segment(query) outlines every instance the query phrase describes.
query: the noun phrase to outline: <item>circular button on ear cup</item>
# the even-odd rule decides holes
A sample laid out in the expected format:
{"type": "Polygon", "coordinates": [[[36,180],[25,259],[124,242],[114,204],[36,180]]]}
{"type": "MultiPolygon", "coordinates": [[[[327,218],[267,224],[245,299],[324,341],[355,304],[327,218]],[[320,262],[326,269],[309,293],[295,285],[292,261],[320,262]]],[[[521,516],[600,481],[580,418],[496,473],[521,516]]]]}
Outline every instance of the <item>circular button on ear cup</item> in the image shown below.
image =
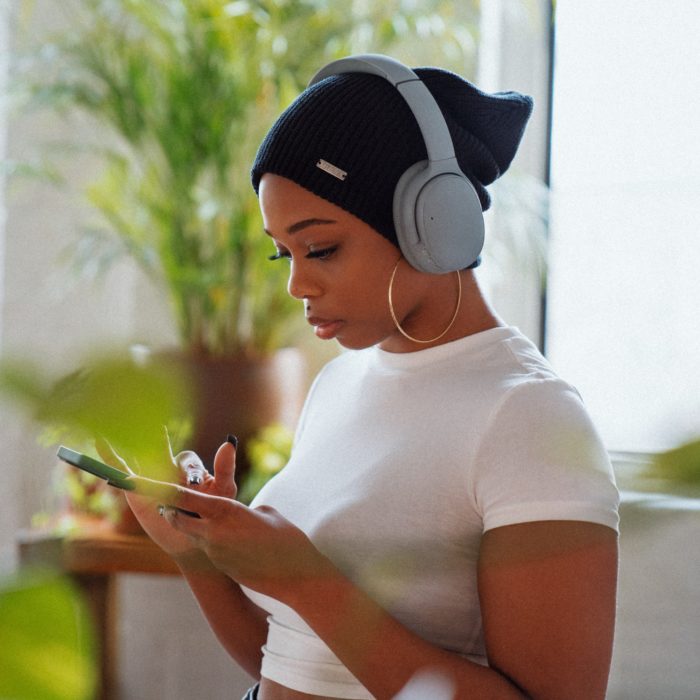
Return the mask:
{"type": "Polygon", "coordinates": [[[484,224],[481,202],[467,177],[444,165],[439,170],[434,163],[423,161],[412,166],[402,175],[395,190],[393,211],[400,248],[407,261],[417,269],[428,273],[439,274],[467,268],[478,258],[484,243],[484,224]]]}

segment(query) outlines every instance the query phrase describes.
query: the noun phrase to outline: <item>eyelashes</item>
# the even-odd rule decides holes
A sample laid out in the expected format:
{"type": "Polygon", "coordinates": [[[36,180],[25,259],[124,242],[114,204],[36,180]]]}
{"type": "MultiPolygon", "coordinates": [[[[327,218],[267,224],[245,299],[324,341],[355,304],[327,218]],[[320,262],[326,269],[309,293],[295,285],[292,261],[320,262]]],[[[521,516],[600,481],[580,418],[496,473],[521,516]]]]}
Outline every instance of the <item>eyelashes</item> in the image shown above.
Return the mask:
{"type": "Polygon", "coordinates": [[[332,256],[335,252],[337,250],[337,246],[331,246],[326,248],[315,250],[310,251],[305,257],[308,259],[316,259],[325,260],[332,256]]]}
{"type": "MultiPolygon", "coordinates": [[[[306,254],[306,259],[315,259],[326,260],[337,250],[337,246],[331,246],[329,247],[317,250],[313,250],[306,254]]],[[[283,259],[291,260],[291,255],[289,251],[278,251],[276,253],[268,257],[268,260],[273,261],[283,259]]]]}

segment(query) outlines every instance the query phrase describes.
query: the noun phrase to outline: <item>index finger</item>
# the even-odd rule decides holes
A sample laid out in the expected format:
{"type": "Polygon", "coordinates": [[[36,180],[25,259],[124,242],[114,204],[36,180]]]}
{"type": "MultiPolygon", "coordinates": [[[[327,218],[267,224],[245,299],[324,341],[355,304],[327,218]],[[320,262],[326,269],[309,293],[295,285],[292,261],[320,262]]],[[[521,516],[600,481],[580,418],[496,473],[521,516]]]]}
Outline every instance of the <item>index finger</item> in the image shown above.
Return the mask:
{"type": "Polygon", "coordinates": [[[214,477],[218,494],[224,496],[231,498],[235,498],[237,493],[237,489],[235,481],[236,455],[238,442],[236,436],[229,436],[226,441],[218,449],[214,459],[214,477]]]}
{"type": "Polygon", "coordinates": [[[207,494],[189,489],[181,485],[153,480],[136,476],[129,479],[136,484],[135,493],[155,499],[164,504],[199,514],[202,518],[212,518],[221,512],[222,507],[228,507],[238,505],[235,501],[227,498],[207,494]]]}

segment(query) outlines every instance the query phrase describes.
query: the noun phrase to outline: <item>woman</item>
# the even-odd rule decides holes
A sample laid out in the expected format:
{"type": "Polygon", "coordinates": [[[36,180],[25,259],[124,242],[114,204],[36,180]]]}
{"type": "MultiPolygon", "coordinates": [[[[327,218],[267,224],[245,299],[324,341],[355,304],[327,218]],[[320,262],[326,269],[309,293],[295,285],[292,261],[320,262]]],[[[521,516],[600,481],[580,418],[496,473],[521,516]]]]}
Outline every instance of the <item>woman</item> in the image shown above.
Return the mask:
{"type": "Polygon", "coordinates": [[[613,638],[617,558],[617,493],[607,456],[575,390],[560,379],[528,340],[500,320],[484,300],[474,275],[481,235],[469,198],[482,210],[490,205],[486,187],[510,166],[532,108],[530,99],[516,93],[485,94],[458,76],[438,69],[416,69],[443,116],[421,117],[378,57],[377,65],[320,77],[281,115],[261,146],[252,171],[267,235],[290,267],[288,293],[301,301],[317,336],[351,349],[325,366],[311,389],[299,424],[290,463],[247,508],[234,501],[235,441],[226,441],[215,455],[215,476],[167,490],[139,478],[141,496],[129,494],[130,505],[150,536],[177,561],[215,633],[236,661],[260,682],[245,697],[266,700],[393,698],[422,672],[435,672],[446,682],[449,698],[595,699],[605,695],[613,638]],[[404,172],[448,162],[431,154],[431,134],[444,128],[444,117],[461,173],[450,164],[447,200],[394,203],[404,172]],[[428,251],[425,265],[406,231],[414,212],[421,220],[415,225],[428,251]],[[450,225],[465,239],[466,258],[441,236],[450,225]],[[194,518],[173,507],[159,510],[149,493],[202,517],[194,518]]]}

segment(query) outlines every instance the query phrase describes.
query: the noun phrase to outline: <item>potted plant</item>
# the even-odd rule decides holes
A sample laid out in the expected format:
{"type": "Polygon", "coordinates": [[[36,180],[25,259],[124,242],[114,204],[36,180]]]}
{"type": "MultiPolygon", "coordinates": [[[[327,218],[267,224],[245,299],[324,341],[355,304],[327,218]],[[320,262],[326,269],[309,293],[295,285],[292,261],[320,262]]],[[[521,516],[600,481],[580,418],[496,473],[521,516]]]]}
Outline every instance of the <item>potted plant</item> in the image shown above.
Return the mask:
{"type": "Polygon", "coordinates": [[[275,26],[282,21],[283,2],[258,12],[244,3],[225,3],[200,0],[142,3],[125,0],[85,0],[70,14],[69,28],[40,52],[51,61],[33,86],[34,99],[53,107],[85,110],[104,128],[105,141],[96,147],[105,164],[102,178],[87,187],[87,196],[100,218],[81,234],[77,256],[102,268],[122,254],[129,255],[168,292],[181,342],[171,358],[196,380],[197,389],[193,444],[207,460],[229,430],[244,439],[259,426],[281,418],[280,411],[295,412],[303,380],[296,357],[277,352],[289,343],[295,307],[285,292],[285,269],[265,264],[270,245],[261,234],[257,203],[246,173],[264,124],[300,87],[291,70],[279,71],[265,56],[274,56],[275,26]]]}
{"type": "MultiPolygon", "coordinates": [[[[68,28],[43,45],[32,68],[31,91],[34,104],[89,114],[100,127],[100,143],[94,147],[105,165],[102,177],[87,187],[87,196],[99,218],[81,234],[75,260],[100,269],[125,253],[168,292],[180,337],[176,361],[188,364],[203,388],[195,415],[194,446],[207,460],[227,432],[235,431],[243,441],[259,427],[285,418],[267,397],[286,402],[288,415],[294,413],[299,404],[289,407],[289,396],[301,396],[303,377],[290,353],[278,353],[290,343],[300,314],[285,291],[286,269],[266,263],[271,247],[262,230],[257,201],[249,183],[248,168],[266,128],[323,62],[355,50],[381,51],[402,43],[427,58],[418,39],[430,34],[448,43],[456,59],[470,60],[473,44],[464,41],[470,26],[463,15],[448,23],[442,18],[456,14],[450,3],[434,0],[406,9],[401,2],[378,6],[362,2],[306,0],[163,0],[155,3],[136,0],[85,0],[65,4],[68,28]]],[[[472,3],[464,3],[466,13],[471,20],[472,3]]]]}

